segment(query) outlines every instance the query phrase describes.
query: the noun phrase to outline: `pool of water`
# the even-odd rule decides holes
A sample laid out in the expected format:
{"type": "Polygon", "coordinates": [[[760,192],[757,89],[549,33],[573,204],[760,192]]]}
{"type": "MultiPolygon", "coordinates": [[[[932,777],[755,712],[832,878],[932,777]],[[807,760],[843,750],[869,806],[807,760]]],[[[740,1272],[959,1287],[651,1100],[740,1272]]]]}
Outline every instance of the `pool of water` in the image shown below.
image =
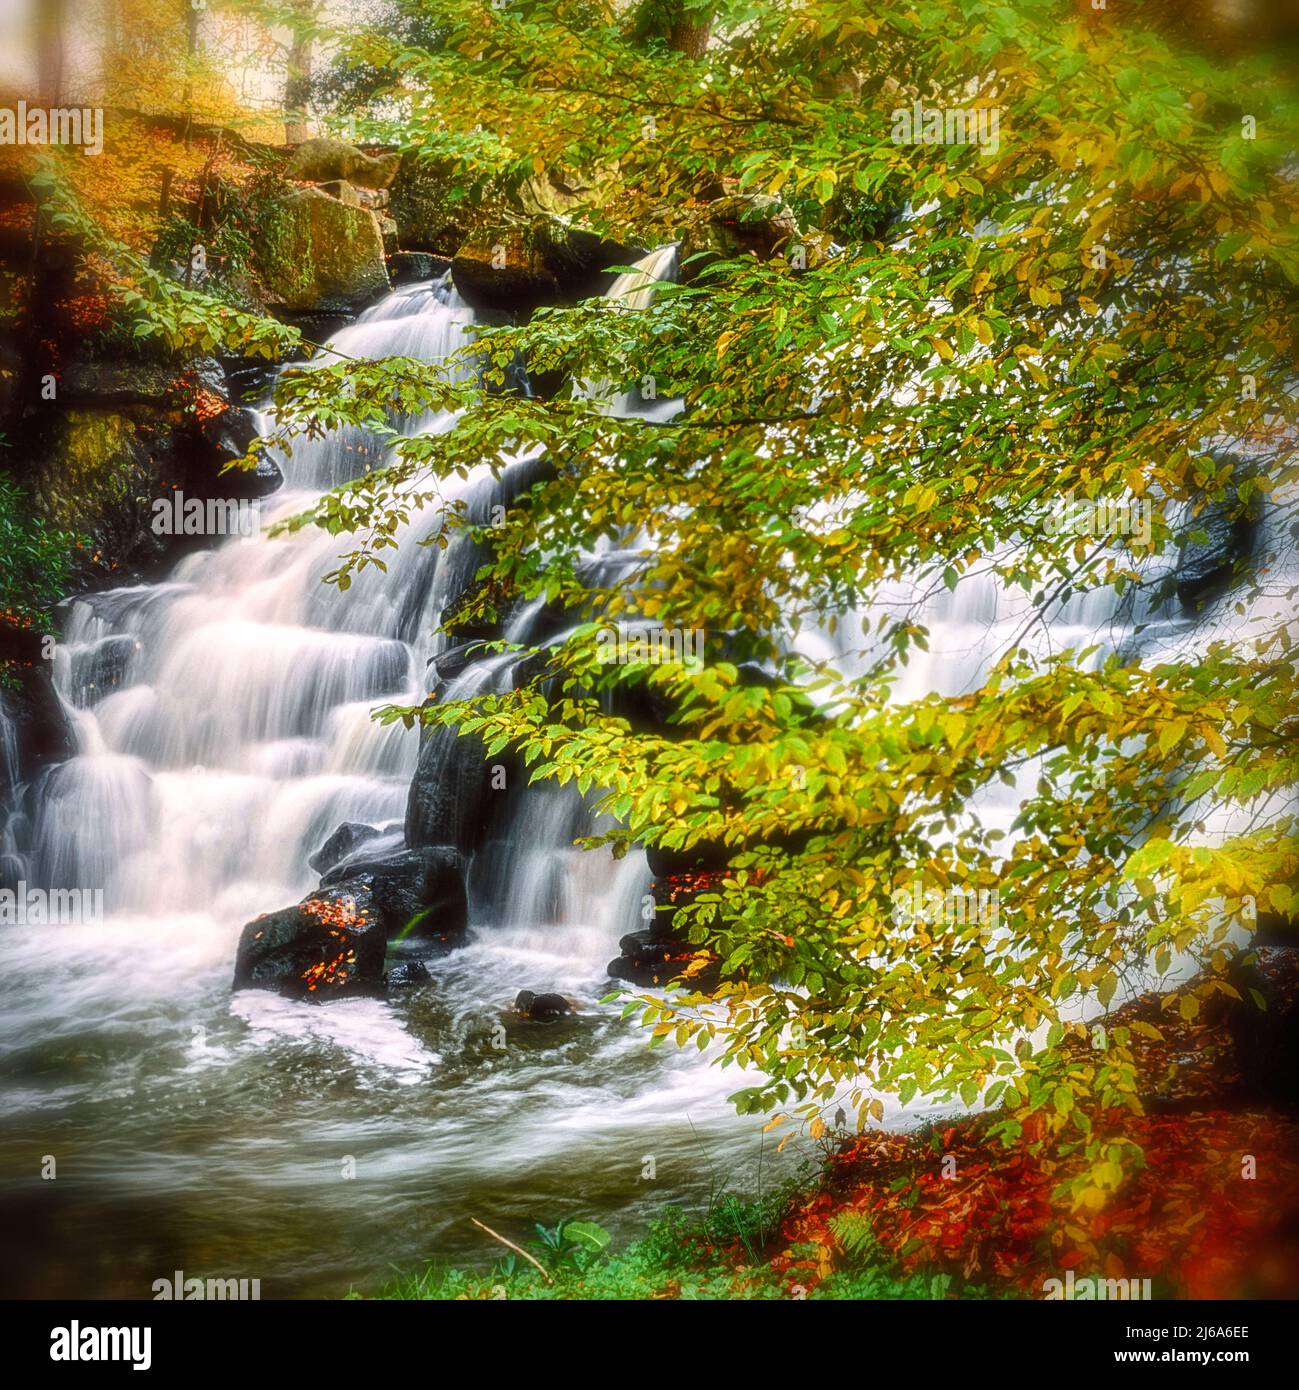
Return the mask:
{"type": "Polygon", "coordinates": [[[305,1005],[253,991],[231,996],[231,968],[240,924],[181,917],[6,928],[6,1005],[0,1023],[0,1212],[7,1237],[2,1292],[8,1296],[150,1298],[153,1280],[173,1275],[260,1278],[262,1297],[335,1297],[376,1288],[433,1257],[486,1266],[502,1251],[469,1222],[475,1216],[515,1241],[564,1217],[591,1217],[627,1241],[670,1201],[701,1207],[722,1187],[751,1195],[789,1174],[809,1151],[794,1144],[778,1156],[760,1118],[736,1116],[724,1098],[746,1079],[692,1052],[647,1048],[646,1035],[600,999],[609,986],[579,928],[479,929],[467,946],[435,963],[433,982],[377,999],[305,1005]],[[549,1025],[519,1021],[507,1011],[516,989],[562,988],[582,1005],[576,1018],[549,1025]]]}

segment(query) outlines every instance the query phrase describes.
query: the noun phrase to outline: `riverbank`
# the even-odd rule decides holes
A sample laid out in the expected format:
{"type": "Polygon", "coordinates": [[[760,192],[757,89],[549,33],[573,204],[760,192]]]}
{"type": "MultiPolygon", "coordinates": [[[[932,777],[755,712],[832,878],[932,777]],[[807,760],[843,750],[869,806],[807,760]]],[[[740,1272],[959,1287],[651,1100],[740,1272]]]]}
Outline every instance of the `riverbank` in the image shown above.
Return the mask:
{"type": "Polygon", "coordinates": [[[1143,1113],[1093,1115],[1097,1132],[1142,1149],[1142,1159],[1103,1205],[1069,1204],[1060,1191],[1079,1166],[1079,1155],[1049,1148],[1031,1121],[1009,1139],[1000,1109],[906,1133],[875,1132],[830,1143],[822,1170],[755,1203],[724,1195],[698,1216],[670,1209],[641,1240],[614,1251],[599,1228],[578,1221],[551,1231],[499,1233],[520,1246],[484,1273],[434,1265],[395,1279],[381,1296],[406,1299],[769,1299],[1134,1298],[1197,1299],[1288,1297],[1299,1284],[1299,1114],[1274,1096],[1285,1075],[1250,1076],[1251,1065],[1285,1066],[1287,1058],[1277,1046],[1299,1000],[1299,969],[1292,950],[1263,952],[1271,1051],[1260,1056],[1258,1030],[1244,1030],[1232,1009],[1187,1020],[1176,1007],[1182,993],[1142,995],[1113,1013],[1110,1024],[1142,1025],[1147,1032],[1139,1060],[1143,1113]]]}

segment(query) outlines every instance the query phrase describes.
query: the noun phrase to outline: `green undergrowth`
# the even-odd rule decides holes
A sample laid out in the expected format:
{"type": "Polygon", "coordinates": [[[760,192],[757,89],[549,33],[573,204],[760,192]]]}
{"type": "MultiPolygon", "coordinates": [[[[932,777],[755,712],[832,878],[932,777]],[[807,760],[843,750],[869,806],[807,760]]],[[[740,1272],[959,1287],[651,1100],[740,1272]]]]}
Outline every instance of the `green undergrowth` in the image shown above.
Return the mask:
{"type": "Polygon", "coordinates": [[[400,1273],[376,1296],[396,1300],[466,1299],[583,1300],[628,1300],[651,1299],[720,1300],[748,1299],[923,1300],[991,1297],[982,1286],[962,1285],[945,1275],[902,1273],[873,1240],[852,1240],[833,1271],[819,1281],[797,1265],[800,1256],[815,1252],[777,1238],[782,1217],[789,1208],[789,1191],[752,1202],[729,1196],[698,1215],[670,1206],[641,1238],[616,1251],[607,1232],[592,1222],[569,1221],[552,1228],[537,1226],[531,1240],[511,1231],[507,1237],[524,1248],[545,1270],[510,1252],[486,1270],[470,1270],[433,1260],[421,1270],[400,1273]]]}

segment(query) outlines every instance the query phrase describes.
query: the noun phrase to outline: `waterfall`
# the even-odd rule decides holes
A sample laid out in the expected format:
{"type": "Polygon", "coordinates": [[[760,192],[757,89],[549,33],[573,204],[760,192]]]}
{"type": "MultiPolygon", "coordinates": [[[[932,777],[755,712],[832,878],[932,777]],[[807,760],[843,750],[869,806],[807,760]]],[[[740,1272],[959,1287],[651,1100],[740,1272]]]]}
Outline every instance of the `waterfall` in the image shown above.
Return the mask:
{"type": "Polygon", "coordinates": [[[678,268],[678,246],[670,243],[650,253],[632,269],[617,277],[607,293],[607,298],[630,310],[643,310],[651,304],[659,284],[675,280],[678,268]]]}
{"type": "MultiPolygon", "coordinates": [[[[499,792],[471,737],[373,724],[373,707],[508,689],[516,657],[474,653],[440,623],[484,560],[480,547],[460,533],[443,549],[418,544],[439,522],[432,505],[403,525],[387,571],[361,571],[346,592],[321,582],[345,546],[323,531],[233,537],[181,560],[164,580],[89,594],[71,603],[54,675],[77,734],[77,755],[42,772],[24,796],[33,882],[104,890],[109,918],[95,925],[6,927],[8,1006],[0,1015],[0,1199],[25,1212],[32,1201],[31,1154],[74,1153],[81,1168],[45,1187],[61,1207],[46,1227],[13,1223],[15,1260],[46,1295],[145,1297],[158,1271],[254,1258],[269,1296],[336,1295],[428,1257],[493,1258],[464,1218],[479,1211],[502,1230],[581,1214],[628,1236],[671,1200],[701,1201],[714,1181],[748,1191],[775,1179],[760,1117],[736,1117],[725,1096],[756,1078],[671,1047],[648,1052],[643,1032],[598,1004],[620,936],[638,929],[650,878],[644,855],[578,851],[573,841],[600,828],[573,787],[522,787],[527,774],[504,758],[499,792]],[[308,858],[346,820],[376,827],[386,848],[411,835],[424,843],[471,842],[469,940],[438,962],[428,987],[318,1007],[256,991],[229,994],[236,940],[245,921],[297,901],[317,883],[308,858]],[[520,1024],[508,1011],[518,989],[574,995],[579,1014],[555,1026],[520,1024]],[[58,1255],[73,1236],[111,1254],[92,1275],[58,1255]],[[353,1154],[360,1179],[329,1204],[324,1183],[353,1154]],[[648,1155],[659,1177],[642,1181],[648,1155]]],[[[1029,601],[985,573],[921,596],[910,583],[884,586],[870,612],[910,610],[933,637],[898,679],[895,699],[973,688],[998,644],[1029,618],[1029,601]]],[[[471,339],[475,319],[445,279],[391,294],[333,337],[322,358],[407,355],[436,365],[471,339]]],[[[1113,650],[1171,651],[1235,623],[1226,601],[1198,622],[1100,592],[1059,602],[1028,640],[1062,646],[1102,640],[1113,650]]],[[[361,430],[296,441],[264,520],[294,516],[331,488],[383,462],[381,442],[361,430]]],[[[534,476],[534,458],[441,485],[480,522],[534,476]]],[[[798,633],[793,645],[852,674],[871,654],[849,622],[798,633]]],[[[610,298],[634,313],[675,270],[675,247],[657,250],[611,288],[610,298]]],[[[509,614],[506,638],[528,646],[559,639],[555,618],[538,599],[509,614]]],[[[0,691],[0,788],[16,776],[17,749],[0,691]]],[[[606,408],[657,419],[680,407],[630,393],[606,408]]],[[[590,562],[608,580],[637,557],[609,546],[590,562]]],[[[400,422],[406,434],[450,428],[450,414],[400,422]]],[[[925,1108],[886,1102],[885,1124],[906,1122],[925,1108]]],[[[1012,818],[1015,793],[1002,788],[986,816],[1012,818]]]]}
{"type": "MultiPolygon", "coordinates": [[[[87,595],[73,603],[55,665],[58,688],[77,720],[78,755],[45,775],[33,829],[35,873],[46,885],[102,887],[110,910],[145,919],[200,912],[228,926],[299,899],[317,880],[307,861],[336,826],[349,821],[372,825],[393,840],[405,822],[413,843],[454,842],[476,800],[493,833],[469,872],[471,919],[489,950],[507,962],[517,947],[531,970],[512,986],[598,990],[621,935],[636,928],[649,877],[642,853],[620,861],[573,846],[592,824],[585,800],[569,789],[509,787],[491,800],[480,746],[449,729],[420,733],[372,723],[371,712],[379,703],[419,704],[439,682],[437,659],[455,658],[459,669],[438,687],[448,700],[508,688],[516,658],[489,655],[465,660],[457,636],[442,632],[441,613],[464,592],[485,555],[481,547],[458,532],[445,549],[417,544],[437,527],[437,509],[430,503],[403,525],[386,571],[359,571],[345,591],[321,582],[341,548],[337,537],[310,528],[276,537],[238,536],[183,559],[165,581],[87,595]],[[408,811],[408,794],[417,766],[438,804],[408,811]]],[[[402,355],[439,365],[470,340],[475,319],[446,278],[389,295],[335,335],[318,360],[402,355]]],[[[279,459],[286,485],[266,506],[270,524],[306,510],[326,491],[382,463],[382,444],[365,430],[347,428],[299,440],[279,459]]],[[[532,476],[536,459],[517,459],[496,480],[487,468],[441,484],[443,502],[461,501],[479,522],[532,476]]],[[[651,254],[610,292],[632,306],[647,304],[656,282],[675,273],[672,247],[651,254]]],[[[514,616],[506,635],[515,642],[535,641],[547,617],[539,601],[514,616]]],[[[448,429],[455,417],[446,412],[393,422],[407,437],[448,429]]],[[[471,379],[472,361],[457,366],[461,380],[471,379]]]]}
{"type": "MultiPolygon", "coordinates": [[[[334,536],[311,530],[273,538],[238,537],[183,559],[165,583],[93,594],[73,604],[56,667],[60,690],[79,711],[80,753],[49,776],[35,829],[36,864],[45,881],[103,886],[109,906],[143,914],[184,911],[200,903],[232,918],[284,904],[313,886],[307,859],[336,825],[350,819],[383,825],[401,821],[418,738],[398,725],[379,730],[368,718],[371,707],[389,700],[418,704],[439,614],[481,562],[472,543],[457,535],[445,551],[417,544],[435,525],[432,505],[402,527],[402,546],[386,572],[367,569],[343,593],[321,582],[340,548],[334,536]],[[106,694],[94,676],[111,667],[106,694]]],[[[442,285],[416,287],[380,303],[334,337],[328,348],[348,356],[403,354],[438,363],[466,341],[473,315],[442,285]]],[[[362,431],[345,430],[320,439],[299,440],[283,463],[287,486],[269,509],[272,523],[307,508],[324,491],[381,462],[378,442],[362,431]]],[[[481,512],[499,500],[502,486],[485,471],[445,486],[443,494],[481,512]]],[[[409,422],[409,433],[447,428],[446,416],[409,422]]]]}
{"type": "Polygon", "coordinates": [[[8,885],[11,879],[17,881],[22,875],[21,860],[18,854],[12,823],[15,809],[12,803],[21,782],[21,762],[17,722],[11,714],[6,692],[0,688],[0,884],[8,885]]]}

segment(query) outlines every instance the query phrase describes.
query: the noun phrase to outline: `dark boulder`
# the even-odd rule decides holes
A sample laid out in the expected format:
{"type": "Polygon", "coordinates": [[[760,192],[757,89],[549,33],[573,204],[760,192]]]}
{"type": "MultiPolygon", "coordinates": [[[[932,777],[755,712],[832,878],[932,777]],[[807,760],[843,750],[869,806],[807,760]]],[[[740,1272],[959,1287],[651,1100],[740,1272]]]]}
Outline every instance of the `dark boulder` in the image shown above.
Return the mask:
{"type": "Polygon", "coordinates": [[[473,579],[443,609],[440,616],[441,629],[464,642],[496,640],[500,637],[504,626],[518,606],[517,590],[500,579],[489,578],[473,579]]]}
{"type": "Polygon", "coordinates": [[[321,888],[351,888],[368,896],[387,934],[399,938],[410,936],[447,942],[462,935],[468,924],[468,908],[464,859],[456,849],[443,845],[400,851],[368,859],[363,853],[350,857],[324,875],[321,888]]]}
{"type": "Polygon", "coordinates": [[[575,1013],[576,1008],[573,1002],[564,996],[554,993],[536,994],[530,990],[519,991],[513,1006],[514,1012],[537,1022],[552,1022],[575,1013]]]}
{"type": "Polygon", "coordinates": [[[206,447],[203,453],[207,478],[195,480],[206,495],[256,500],[269,495],[283,486],[283,474],[273,459],[264,453],[258,455],[252,467],[234,466],[244,459],[259,433],[257,420],[252,410],[243,406],[228,403],[231,390],[222,371],[223,408],[209,407],[211,413],[198,415],[198,427],[206,447]]]}
{"type": "Polygon", "coordinates": [[[241,933],[235,967],[233,989],[255,988],[274,990],[289,997],[323,1001],[358,995],[378,995],[384,992],[384,964],[387,934],[368,894],[351,884],[318,890],[298,905],[262,916],[248,923],[241,933]]]}
{"type": "MultiPolygon", "coordinates": [[[[292,997],[324,1001],[357,994],[382,995],[387,987],[384,968],[389,946],[411,934],[426,943],[456,944],[466,928],[467,914],[463,862],[457,852],[442,847],[418,851],[402,851],[369,859],[358,853],[328,873],[318,889],[297,905],[256,919],[243,928],[237,954],[233,988],[267,988],[292,997]]],[[[396,965],[399,982],[418,983],[415,961],[396,965]]]]}
{"type": "Polygon", "coordinates": [[[77,747],[74,729],[54,687],[49,661],[44,659],[45,635],[0,618],[0,725],[4,742],[0,749],[0,806],[14,801],[20,785],[30,782],[42,768],[71,759],[77,747]]]}
{"type": "MultiPolygon", "coordinates": [[[[340,308],[319,306],[304,308],[297,308],[280,304],[273,304],[267,307],[275,318],[298,330],[311,342],[325,344],[341,330],[356,321],[359,310],[355,307],[340,308]]],[[[273,375],[269,384],[274,385],[273,375]]],[[[306,360],[304,352],[300,360],[306,360]]]]}
{"type": "Polygon", "coordinates": [[[429,662],[430,686],[446,686],[465,673],[475,662],[483,657],[482,638],[476,638],[458,643],[440,652],[429,662]]]}
{"type": "Polygon", "coordinates": [[[127,674],[138,647],[138,639],[128,635],[111,635],[72,654],[69,690],[73,703],[82,708],[91,706],[125,684],[127,674]]]}
{"type": "Polygon", "coordinates": [[[376,826],[354,822],[345,822],[337,827],[323,843],[308,859],[309,866],[319,874],[328,873],[368,842],[380,836],[381,832],[376,826]]]}
{"type": "Polygon", "coordinates": [[[473,308],[524,316],[543,305],[572,303],[607,292],[617,277],[610,267],[632,264],[644,251],[605,239],[590,231],[569,226],[559,218],[544,218],[474,232],[460,247],[452,263],[452,277],[458,291],[473,308]]]}
{"type": "Polygon", "coordinates": [[[235,357],[221,358],[226,371],[228,387],[232,401],[245,405],[251,405],[264,400],[273,389],[278,372],[278,365],[259,359],[235,357]]]}
{"type": "Polygon", "coordinates": [[[526,316],[542,305],[559,303],[561,296],[558,280],[537,251],[528,244],[520,232],[510,228],[472,237],[461,246],[453,260],[452,276],[456,289],[473,308],[526,316]]]}
{"type": "MultiPolygon", "coordinates": [[[[681,940],[662,936],[651,929],[628,934],[619,941],[620,955],[608,965],[608,973],[611,978],[623,980],[643,988],[663,987],[682,978],[682,974],[699,956],[700,952],[681,940]]],[[[716,988],[719,980],[719,967],[714,963],[710,963],[690,977],[685,986],[695,991],[710,992],[716,988]]]]}
{"type": "Polygon", "coordinates": [[[390,279],[395,288],[406,284],[424,282],[438,278],[451,268],[451,259],[426,252],[402,250],[389,256],[388,263],[390,279]]]}
{"type": "Polygon", "coordinates": [[[422,732],[418,763],[408,798],[405,826],[407,843],[413,846],[454,845],[468,854],[481,846],[489,837],[499,815],[504,812],[511,788],[520,785],[521,770],[517,761],[504,753],[488,759],[483,741],[474,732],[460,737],[454,728],[425,728],[422,732]]]}
{"type": "Polygon", "coordinates": [[[397,963],[387,973],[387,983],[390,988],[421,986],[430,982],[432,977],[425,963],[419,960],[410,960],[397,963]]]}
{"type": "Polygon", "coordinates": [[[1180,553],[1174,577],[1177,595],[1184,608],[1191,612],[1200,612],[1227,591],[1243,572],[1253,552],[1258,528],[1258,514],[1255,508],[1242,509],[1241,505],[1214,502],[1188,524],[1179,540],[1180,553]]]}
{"type": "Polygon", "coordinates": [[[1242,997],[1226,1005],[1226,1021],[1232,1040],[1236,1064],[1248,1096],[1286,1107],[1299,1106],[1299,947],[1258,946],[1231,970],[1229,978],[1242,997]]]}

